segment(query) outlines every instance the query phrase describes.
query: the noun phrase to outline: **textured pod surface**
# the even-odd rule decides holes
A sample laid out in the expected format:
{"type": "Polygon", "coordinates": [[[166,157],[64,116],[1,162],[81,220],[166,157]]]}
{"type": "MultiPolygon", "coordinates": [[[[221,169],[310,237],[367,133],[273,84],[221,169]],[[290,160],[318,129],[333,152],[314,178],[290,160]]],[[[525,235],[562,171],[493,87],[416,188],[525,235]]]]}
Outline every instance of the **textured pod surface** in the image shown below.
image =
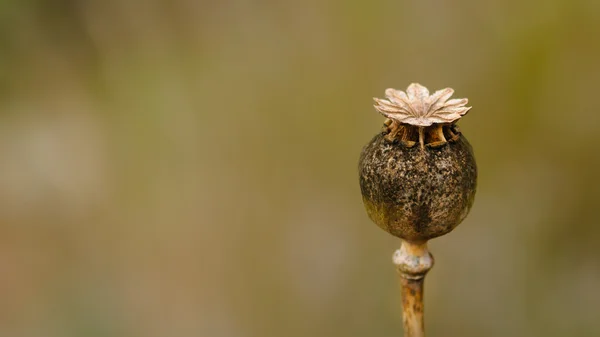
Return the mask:
{"type": "Polygon", "coordinates": [[[362,149],[359,164],[360,185],[364,203],[369,217],[381,228],[393,235],[411,241],[424,241],[450,232],[466,217],[472,205],[475,196],[477,172],[475,161],[471,146],[462,135],[455,141],[438,148],[416,146],[409,148],[398,142],[390,142],[384,138],[384,134],[379,133],[362,149]]]}

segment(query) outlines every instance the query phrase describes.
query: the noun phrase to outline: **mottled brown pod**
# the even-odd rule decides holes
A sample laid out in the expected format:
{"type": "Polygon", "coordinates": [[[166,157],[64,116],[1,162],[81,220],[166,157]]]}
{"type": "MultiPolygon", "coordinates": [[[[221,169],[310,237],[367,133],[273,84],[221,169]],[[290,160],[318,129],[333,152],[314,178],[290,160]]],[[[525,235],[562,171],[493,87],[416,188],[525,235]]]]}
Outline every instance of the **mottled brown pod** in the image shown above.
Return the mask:
{"type": "Polygon", "coordinates": [[[392,235],[414,242],[423,242],[451,231],[466,217],[473,203],[476,186],[477,170],[472,148],[454,122],[469,110],[466,99],[447,100],[454,91],[449,88],[437,92],[430,96],[426,88],[417,84],[411,84],[406,93],[392,89],[385,91],[389,100],[376,99],[376,109],[387,117],[383,131],[375,136],[362,150],[359,163],[359,180],[365,208],[372,221],[392,235]]]}
{"type": "Polygon", "coordinates": [[[443,146],[431,147],[425,142],[424,147],[418,146],[407,147],[402,141],[385,139],[389,131],[376,135],[363,149],[360,159],[360,183],[364,204],[371,220],[390,234],[413,242],[426,241],[432,238],[446,234],[456,227],[467,216],[474,199],[477,173],[473,153],[471,147],[465,138],[457,132],[454,126],[447,126],[448,133],[454,128],[455,139],[449,139],[443,146]]]}

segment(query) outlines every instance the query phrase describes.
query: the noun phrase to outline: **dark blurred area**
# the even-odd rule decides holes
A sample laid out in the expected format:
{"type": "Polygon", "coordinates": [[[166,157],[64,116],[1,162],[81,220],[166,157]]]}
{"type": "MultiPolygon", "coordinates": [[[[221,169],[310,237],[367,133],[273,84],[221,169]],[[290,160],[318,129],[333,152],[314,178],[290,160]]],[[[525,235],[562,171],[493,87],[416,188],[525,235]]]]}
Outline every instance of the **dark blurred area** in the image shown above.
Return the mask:
{"type": "Polygon", "coordinates": [[[474,107],[459,125],[475,149],[480,174],[477,198],[470,215],[455,231],[429,244],[437,263],[426,279],[426,324],[429,336],[600,336],[600,224],[594,212],[600,207],[599,111],[596,94],[600,75],[600,2],[595,0],[501,1],[235,1],[4,0],[0,8],[0,336],[22,337],[115,336],[297,337],[304,336],[401,336],[399,289],[391,255],[400,242],[371,224],[363,208],[358,185],[357,162],[361,147],[379,130],[384,119],[372,108],[372,97],[382,97],[386,87],[403,88],[416,81],[434,90],[451,86],[474,107]]]}

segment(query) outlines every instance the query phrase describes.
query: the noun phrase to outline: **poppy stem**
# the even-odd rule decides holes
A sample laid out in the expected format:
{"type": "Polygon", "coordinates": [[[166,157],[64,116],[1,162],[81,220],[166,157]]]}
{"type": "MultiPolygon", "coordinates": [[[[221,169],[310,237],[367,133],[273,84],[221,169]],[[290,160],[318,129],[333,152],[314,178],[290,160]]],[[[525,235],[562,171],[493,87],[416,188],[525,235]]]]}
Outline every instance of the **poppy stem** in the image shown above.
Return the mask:
{"type": "Polygon", "coordinates": [[[433,257],[428,251],[426,242],[417,243],[403,240],[401,248],[394,253],[393,259],[400,276],[401,293],[402,297],[404,337],[424,337],[424,315],[423,294],[424,278],[426,274],[432,267],[434,262],[433,257]]]}

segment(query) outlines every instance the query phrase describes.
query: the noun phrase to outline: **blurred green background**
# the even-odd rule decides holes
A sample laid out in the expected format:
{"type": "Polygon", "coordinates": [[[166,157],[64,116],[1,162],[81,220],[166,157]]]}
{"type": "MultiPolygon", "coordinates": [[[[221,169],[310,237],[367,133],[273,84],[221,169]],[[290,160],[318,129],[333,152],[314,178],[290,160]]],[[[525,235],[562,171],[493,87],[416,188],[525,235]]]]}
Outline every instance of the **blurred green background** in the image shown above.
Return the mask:
{"type": "Polygon", "coordinates": [[[426,324],[429,336],[600,336],[600,228],[597,214],[600,198],[598,82],[600,78],[600,2],[595,0],[505,1],[242,1],[3,0],[0,11],[0,337],[129,336],[284,337],[315,336],[401,336],[399,290],[391,257],[400,242],[374,226],[364,213],[358,185],[357,164],[360,148],[379,130],[384,119],[372,108],[372,96],[382,97],[386,87],[402,89],[416,81],[434,90],[452,86],[456,97],[468,97],[473,109],[459,124],[476,151],[480,173],[478,194],[470,216],[452,233],[429,244],[437,262],[426,282],[426,324]]]}

